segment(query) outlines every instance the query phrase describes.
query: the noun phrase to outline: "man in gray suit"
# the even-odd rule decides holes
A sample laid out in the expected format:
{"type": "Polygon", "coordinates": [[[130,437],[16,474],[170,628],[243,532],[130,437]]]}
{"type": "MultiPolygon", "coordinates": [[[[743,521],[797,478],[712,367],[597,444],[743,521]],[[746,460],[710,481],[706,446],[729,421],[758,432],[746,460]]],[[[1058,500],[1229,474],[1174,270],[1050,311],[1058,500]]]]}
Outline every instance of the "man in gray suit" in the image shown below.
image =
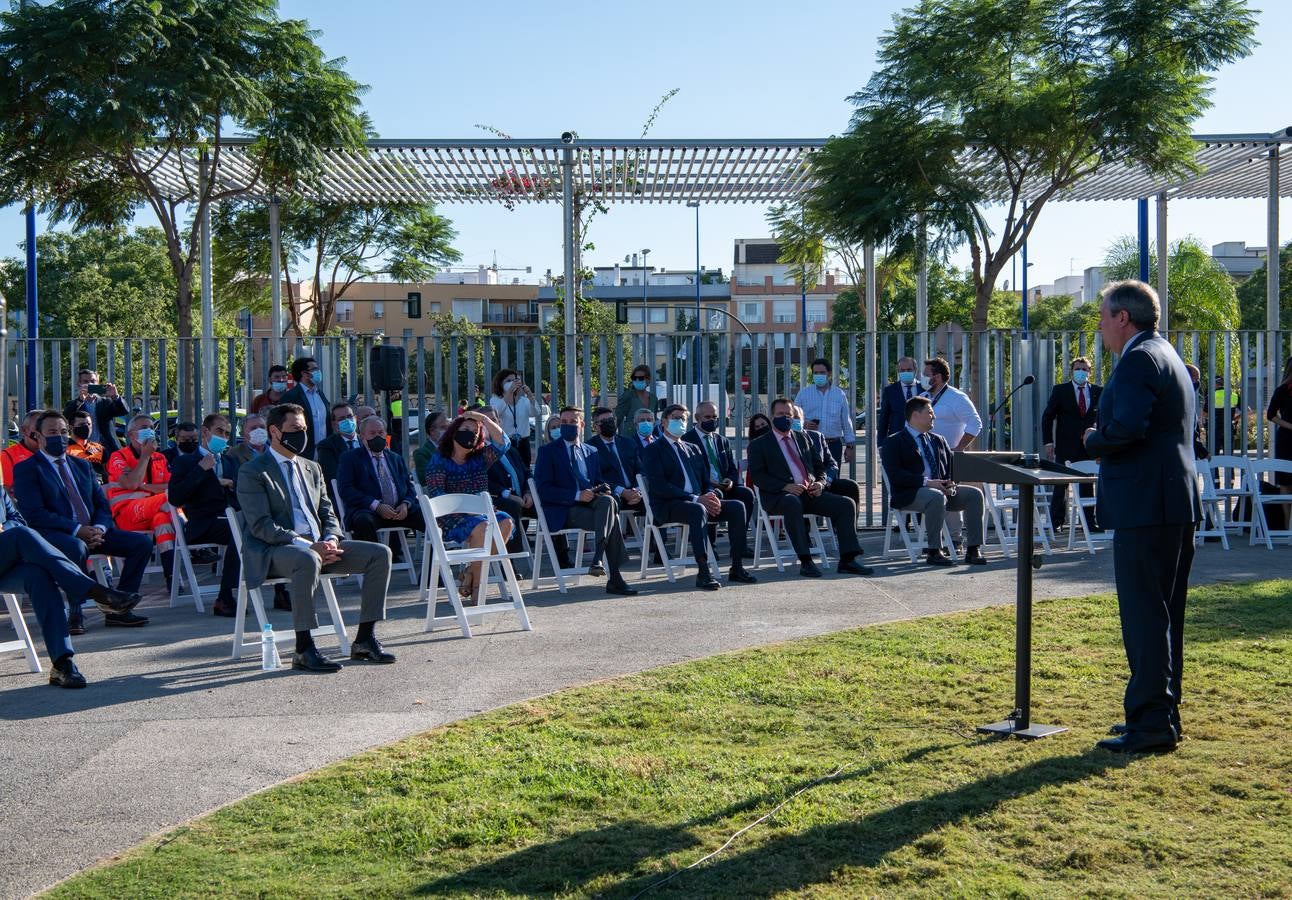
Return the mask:
{"type": "Polygon", "coordinates": [[[296,404],[281,404],[271,409],[266,418],[271,450],[239,468],[237,494],[246,525],[242,572],[249,585],[259,584],[267,577],[289,578],[296,643],[291,668],[319,672],[338,671],[341,665],[323,656],[314,645],[311,632],[317,625],[314,598],[323,572],[363,575],[359,629],[351,648],[351,659],[393,664],[396,657],[383,649],[374,632],[375,622],[384,619],[392,559],[390,549],[378,543],[340,540],[341,528],[328,497],[320,466],[302,455],[308,445],[305,409],[296,404]]]}

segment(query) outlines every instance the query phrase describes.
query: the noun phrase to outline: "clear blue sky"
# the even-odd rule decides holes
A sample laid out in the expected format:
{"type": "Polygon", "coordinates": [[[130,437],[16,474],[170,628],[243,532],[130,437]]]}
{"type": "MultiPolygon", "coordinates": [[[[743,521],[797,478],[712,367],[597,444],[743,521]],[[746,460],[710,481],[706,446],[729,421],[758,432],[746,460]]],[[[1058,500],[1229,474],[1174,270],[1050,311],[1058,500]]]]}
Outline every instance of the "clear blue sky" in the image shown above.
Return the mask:
{"type": "MultiPolygon", "coordinates": [[[[423,138],[486,137],[475,125],[488,124],[518,137],[552,137],[571,129],[586,137],[637,137],[650,108],[672,87],[681,90],[664,108],[651,134],[655,137],[819,137],[843,131],[851,110],[845,98],[865,83],[873,67],[877,39],[903,2],[826,0],[795,6],[758,0],[701,3],[670,0],[622,7],[576,0],[554,6],[506,2],[492,5],[427,3],[423,0],[371,0],[363,4],[334,0],[281,0],[282,15],[308,19],[329,55],[347,57],[349,73],[369,87],[365,105],[382,137],[423,138]]],[[[1286,80],[1286,48],[1292,44],[1292,4],[1279,2],[1260,13],[1259,47],[1250,58],[1218,73],[1212,110],[1194,126],[1197,132],[1266,132],[1292,124],[1292,106],[1282,101],[1286,80]]],[[[465,264],[489,264],[496,250],[499,265],[561,270],[559,207],[552,205],[506,211],[498,207],[446,206],[443,211],[455,221],[465,264]]],[[[1110,239],[1135,230],[1135,203],[1050,204],[1029,244],[1033,285],[1100,263],[1110,239]]],[[[588,238],[597,245],[588,262],[609,265],[642,246],[652,248],[650,263],[680,269],[694,266],[694,212],[683,207],[622,207],[597,220],[588,238]]],[[[1209,245],[1227,239],[1265,245],[1265,201],[1176,201],[1170,208],[1171,237],[1193,234],[1209,245]]],[[[710,206],[701,210],[702,264],[730,271],[733,239],[767,235],[764,207],[710,206]]],[[[16,254],[22,234],[21,212],[12,208],[0,212],[0,255],[16,254]]],[[[1292,203],[1283,202],[1283,242],[1292,239],[1292,203]]]]}

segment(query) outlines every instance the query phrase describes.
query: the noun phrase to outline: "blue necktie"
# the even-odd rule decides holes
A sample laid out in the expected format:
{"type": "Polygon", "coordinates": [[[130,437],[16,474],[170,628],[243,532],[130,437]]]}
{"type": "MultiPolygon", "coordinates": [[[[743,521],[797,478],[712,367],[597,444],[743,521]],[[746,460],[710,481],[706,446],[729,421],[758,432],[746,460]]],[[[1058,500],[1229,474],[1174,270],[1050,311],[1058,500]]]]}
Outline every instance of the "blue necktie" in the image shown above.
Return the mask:
{"type": "Polygon", "coordinates": [[[583,472],[576,455],[576,449],[574,445],[570,445],[570,460],[573,475],[577,485],[582,490],[590,489],[590,484],[583,472]]]}
{"type": "Polygon", "coordinates": [[[633,487],[630,483],[626,472],[614,441],[606,441],[605,445],[609,450],[615,461],[621,475],[622,483],[625,487],[633,487]]]}
{"type": "Polygon", "coordinates": [[[932,450],[931,444],[926,434],[921,434],[920,438],[921,452],[928,467],[930,472],[930,478],[936,479],[940,478],[939,470],[936,459],[932,450]]]}

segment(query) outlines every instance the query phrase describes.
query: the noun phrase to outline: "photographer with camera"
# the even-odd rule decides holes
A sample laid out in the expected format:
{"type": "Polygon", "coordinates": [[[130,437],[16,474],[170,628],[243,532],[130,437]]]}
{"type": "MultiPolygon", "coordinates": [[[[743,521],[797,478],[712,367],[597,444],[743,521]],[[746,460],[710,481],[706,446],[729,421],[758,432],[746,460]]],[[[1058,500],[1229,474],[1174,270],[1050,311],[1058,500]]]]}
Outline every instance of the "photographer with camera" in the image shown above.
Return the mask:
{"type": "Polygon", "coordinates": [[[98,373],[90,369],[79,369],[77,377],[78,381],[76,397],[64,406],[63,415],[69,422],[74,421],[78,412],[89,413],[91,420],[91,431],[88,439],[103,445],[103,459],[120,449],[112,419],[118,416],[127,416],[129,412],[115,385],[111,383],[100,384],[98,373]]]}

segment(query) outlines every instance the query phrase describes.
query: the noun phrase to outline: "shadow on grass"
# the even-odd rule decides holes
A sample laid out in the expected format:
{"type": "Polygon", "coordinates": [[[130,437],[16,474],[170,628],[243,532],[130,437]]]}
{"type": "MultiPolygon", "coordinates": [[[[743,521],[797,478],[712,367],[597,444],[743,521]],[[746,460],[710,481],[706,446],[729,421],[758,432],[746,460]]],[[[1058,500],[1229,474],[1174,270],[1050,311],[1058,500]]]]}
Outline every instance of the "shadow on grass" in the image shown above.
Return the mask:
{"type": "Polygon", "coordinates": [[[1188,641],[1211,642],[1229,641],[1239,637],[1282,637],[1292,631],[1292,582],[1282,581],[1256,584],[1230,584],[1190,588],[1190,602],[1185,617],[1185,659],[1188,663],[1188,641]],[[1193,602],[1200,591],[1205,591],[1206,602],[1193,602]]]}

